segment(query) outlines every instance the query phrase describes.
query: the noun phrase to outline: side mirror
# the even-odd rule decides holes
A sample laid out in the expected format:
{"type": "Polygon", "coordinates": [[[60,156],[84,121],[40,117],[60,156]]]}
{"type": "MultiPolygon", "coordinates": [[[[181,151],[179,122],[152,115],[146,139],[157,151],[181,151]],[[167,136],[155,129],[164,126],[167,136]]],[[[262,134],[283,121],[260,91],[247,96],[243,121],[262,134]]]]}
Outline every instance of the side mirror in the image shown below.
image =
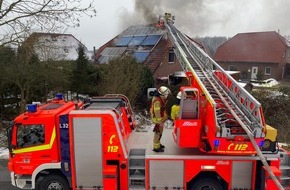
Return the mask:
{"type": "Polygon", "coordinates": [[[12,145],[12,133],[13,129],[12,131],[13,127],[11,127],[7,129],[7,146],[10,152],[12,152],[12,148],[13,149],[17,147],[14,145],[12,145]]]}
{"type": "Polygon", "coordinates": [[[154,94],[157,89],[155,88],[148,88],[147,91],[147,98],[149,99],[153,98],[154,94]]]}

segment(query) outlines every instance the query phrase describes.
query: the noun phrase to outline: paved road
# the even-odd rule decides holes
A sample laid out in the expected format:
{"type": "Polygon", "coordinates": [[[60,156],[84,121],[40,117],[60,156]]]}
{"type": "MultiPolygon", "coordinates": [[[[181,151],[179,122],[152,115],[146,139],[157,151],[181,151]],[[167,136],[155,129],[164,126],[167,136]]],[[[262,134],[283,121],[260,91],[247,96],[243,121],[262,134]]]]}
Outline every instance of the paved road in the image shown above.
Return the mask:
{"type": "Polygon", "coordinates": [[[19,190],[19,188],[17,188],[11,185],[10,180],[10,176],[9,172],[7,168],[7,164],[8,160],[2,159],[0,159],[0,190],[19,190]]]}

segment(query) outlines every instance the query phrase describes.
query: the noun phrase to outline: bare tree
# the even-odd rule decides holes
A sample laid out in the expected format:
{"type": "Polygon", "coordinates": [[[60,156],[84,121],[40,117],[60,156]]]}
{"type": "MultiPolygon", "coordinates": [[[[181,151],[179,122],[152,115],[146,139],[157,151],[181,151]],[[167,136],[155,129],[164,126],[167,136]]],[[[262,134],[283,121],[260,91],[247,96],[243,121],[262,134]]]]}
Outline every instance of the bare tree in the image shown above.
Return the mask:
{"type": "Polygon", "coordinates": [[[33,32],[38,31],[47,32],[51,32],[55,31],[60,32],[65,29],[69,27],[78,27],[80,22],[79,18],[84,15],[92,17],[96,16],[96,11],[92,4],[93,1],[86,5],[83,5],[82,0],[67,0],[65,1],[53,0],[0,0],[0,46],[7,44],[14,43],[18,43],[33,32]]]}

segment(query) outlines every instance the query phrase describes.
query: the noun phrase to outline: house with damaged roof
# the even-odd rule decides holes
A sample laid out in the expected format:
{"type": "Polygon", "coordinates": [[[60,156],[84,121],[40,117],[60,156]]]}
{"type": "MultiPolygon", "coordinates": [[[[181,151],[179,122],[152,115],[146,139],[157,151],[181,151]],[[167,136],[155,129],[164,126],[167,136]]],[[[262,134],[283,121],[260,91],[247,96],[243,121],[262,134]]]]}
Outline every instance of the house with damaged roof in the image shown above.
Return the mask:
{"type": "Polygon", "coordinates": [[[284,78],[288,75],[290,75],[290,44],[288,40],[283,37],[278,33],[274,31],[267,32],[240,33],[235,36],[220,46],[214,56],[214,60],[226,70],[235,71],[240,71],[240,80],[253,80],[257,79],[257,75],[260,74],[261,79],[265,79],[274,78],[280,80],[284,78]]]}
{"type": "Polygon", "coordinates": [[[175,57],[173,46],[173,44],[171,43],[165,28],[156,27],[155,25],[141,25],[137,26],[132,26],[128,28],[120,34],[102,46],[98,49],[95,55],[95,64],[106,64],[112,59],[122,56],[127,55],[132,55],[136,60],[136,61],[144,64],[149,67],[153,75],[154,81],[167,81],[169,75],[177,71],[182,71],[182,68],[178,61],[175,57]]]}

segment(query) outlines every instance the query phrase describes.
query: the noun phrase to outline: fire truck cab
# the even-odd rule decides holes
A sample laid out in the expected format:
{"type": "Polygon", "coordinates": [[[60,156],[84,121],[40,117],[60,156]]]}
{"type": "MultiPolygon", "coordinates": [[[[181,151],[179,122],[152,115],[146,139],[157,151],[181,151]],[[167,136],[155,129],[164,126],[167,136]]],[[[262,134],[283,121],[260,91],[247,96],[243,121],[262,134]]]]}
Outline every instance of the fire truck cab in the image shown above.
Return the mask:
{"type": "Polygon", "coordinates": [[[62,183],[63,187],[70,187],[67,178],[71,175],[68,170],[70,162],[68,128],[68,114],[71,110],[78,109],[83,105],[79,102],[65,102],[61,94],[57,94],[56,98],[49,103],[39,106],[35,104],[28,105],[27,112],[24,113],[15,118],[13,127],[10,132],[10,140],[9,147],[10,157],[8,167],[11,172],[11,181],[14,186],[25,189],[32,189],[36,188],[41,189],[58,188],[60,183],[62,183]]]}

